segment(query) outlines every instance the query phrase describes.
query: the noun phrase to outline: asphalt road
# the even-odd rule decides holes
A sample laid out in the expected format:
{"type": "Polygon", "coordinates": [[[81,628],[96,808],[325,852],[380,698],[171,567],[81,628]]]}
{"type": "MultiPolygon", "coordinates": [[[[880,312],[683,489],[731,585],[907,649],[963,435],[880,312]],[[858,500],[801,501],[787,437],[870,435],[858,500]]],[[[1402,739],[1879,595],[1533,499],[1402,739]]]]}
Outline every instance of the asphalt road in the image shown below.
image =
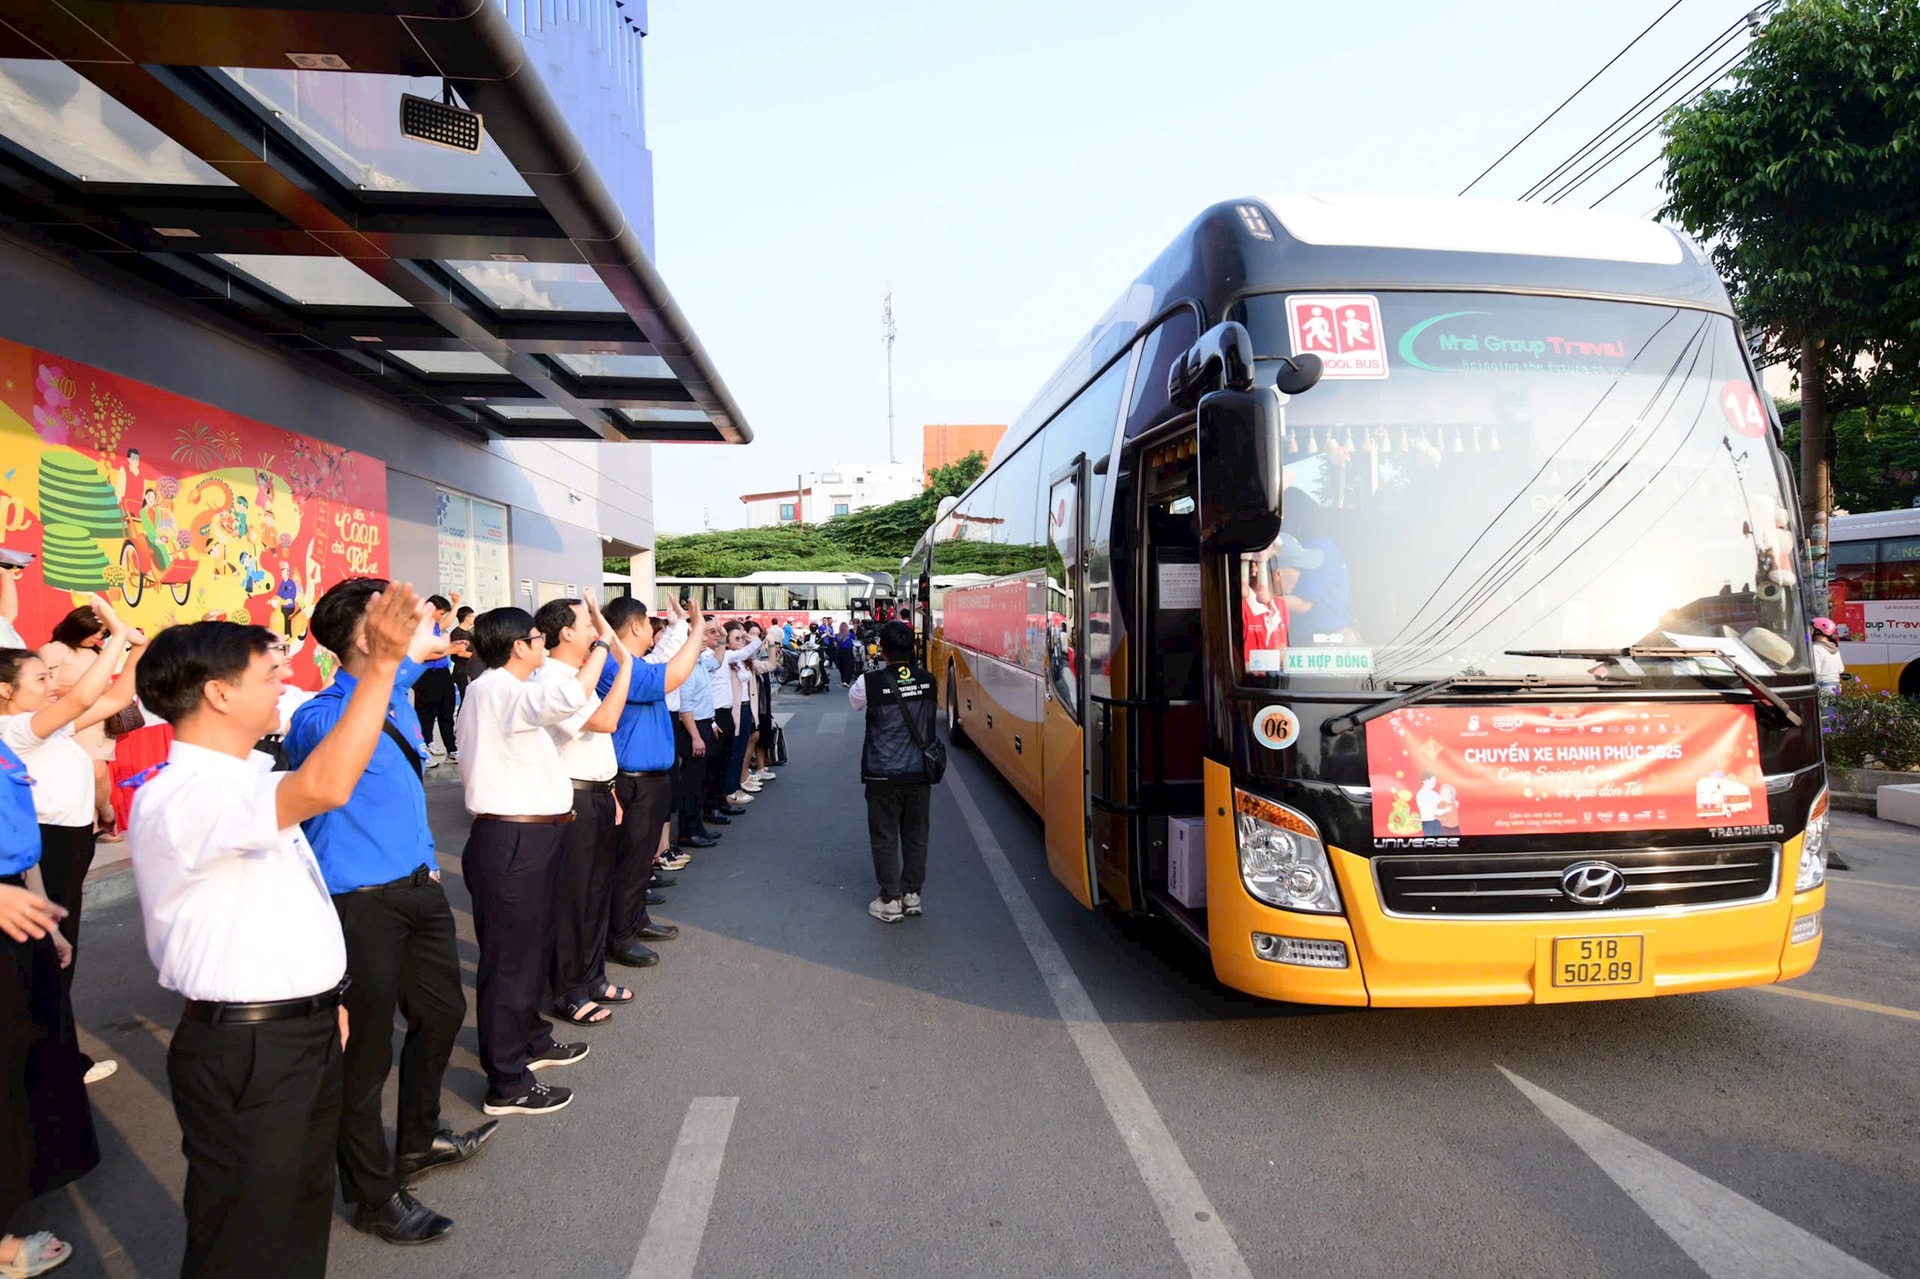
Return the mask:
{"type": "MultiPolygon", "coordinates": [[[[576,1104],[556,1117],[511,1117],[479,1160],[422,1182],[420,1197],[458,1222],[444,1242],[402,1251],[335,1224],[334,1276],[985,1276],[1350,1275],[1577,1276],[1920,1275],[1920,835],[1844,814],[1837,833],[1854,866],[1829,895],[1825,956],[1792,996],[1766,989],[1607,1004],[1452,1011],[1329,1011],[1265,1005],[1219,989],[1202,958],[1160,929],[1081,910],[1046,874],[1040,825],[974,755],[961,753],[937,797],[926,916],[885,927],[863,913],[873,890],[856,769],[860,724],[837,692],[809,700],[783,697],[792,760],[718,847],[694,861],[657,915],[683,928],[610,1026],[581,1032],[593,1055],[551,1078],[578,1088],[576,1104]]],[[[178,1004],[156,987],[129,900],[89,915],[77,994],[85,1041],[123,1069],[93,1091],[106,1160],[83,1182],[30,1207],[18,1226],[53,1229],[78,1245],[69,1277],[176,1274],[184,1230],[177,1205],[184,1170],[165,1082],[164,1052],[178,1004]]],[[[470,975],[474,953],[458,861],[466,823],[451,779],[435,783],[430,799],[470,975]]],[[[448,1120],[469,1127],[483,1089],[470,1018],[446,1081],[448,1120]]]]}

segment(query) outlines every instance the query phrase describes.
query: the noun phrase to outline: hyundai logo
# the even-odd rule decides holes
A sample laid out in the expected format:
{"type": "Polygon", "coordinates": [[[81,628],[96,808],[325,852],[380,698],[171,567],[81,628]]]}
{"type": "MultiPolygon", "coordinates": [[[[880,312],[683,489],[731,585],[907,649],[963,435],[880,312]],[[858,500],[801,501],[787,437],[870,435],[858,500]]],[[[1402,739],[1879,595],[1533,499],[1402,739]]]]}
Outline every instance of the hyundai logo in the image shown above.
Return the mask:
{"type": "Polygon", "coordinates": [[[1613,865],[1602,861],[1583,861],[1569,866],[1561,875],[1561,888],[1566,896],[1577,903],[1590,906],[1603,906],[1612,902],[1624,893],[1627,885],[1623,873],[1613,865]]]}

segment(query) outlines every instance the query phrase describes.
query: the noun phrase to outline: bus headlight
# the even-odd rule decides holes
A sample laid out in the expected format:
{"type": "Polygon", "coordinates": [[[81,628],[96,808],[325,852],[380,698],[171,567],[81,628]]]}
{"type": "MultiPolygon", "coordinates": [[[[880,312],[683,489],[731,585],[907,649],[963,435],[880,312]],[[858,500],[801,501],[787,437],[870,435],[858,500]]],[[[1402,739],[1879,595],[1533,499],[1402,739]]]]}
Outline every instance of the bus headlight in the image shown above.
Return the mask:
{"type": "Polygon", "coordinates": [[[1806,892],[1824,883],[1827,860],[1830,817],[1828,792],[1824,787],[1815,800],[1803,837],[1795,892],[1806,892]]]}
{"type": "Polygon", "coordinates": [[[1267,800],[1235,790],[1237,851],[1243,884],[1255,899],[1289,910],[1336,914],[1343,909],[1327,854],[1314,825],[1301,814],[1267,800]]]}

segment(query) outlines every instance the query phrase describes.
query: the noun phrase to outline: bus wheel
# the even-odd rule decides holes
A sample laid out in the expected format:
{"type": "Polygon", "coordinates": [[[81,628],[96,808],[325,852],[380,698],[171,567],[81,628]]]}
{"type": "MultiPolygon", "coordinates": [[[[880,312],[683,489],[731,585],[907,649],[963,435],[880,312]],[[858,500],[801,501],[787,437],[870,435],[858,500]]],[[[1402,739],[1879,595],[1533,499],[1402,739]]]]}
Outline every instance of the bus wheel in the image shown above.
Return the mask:
{"type": "Polygon", "coordinates": [[[1920,661],[1910,664],[1901,671],[1897,684],[1897,691],[1902,697],[1920,698],[1920,661]]]}
{"type": "Polygon", "coordinates": [[[957,747],[963,747],[970,744],[968,736],[960,721],[956,678],[950,665],[946,685],[946,712],[947,734],[950,743],[957,747]]]}

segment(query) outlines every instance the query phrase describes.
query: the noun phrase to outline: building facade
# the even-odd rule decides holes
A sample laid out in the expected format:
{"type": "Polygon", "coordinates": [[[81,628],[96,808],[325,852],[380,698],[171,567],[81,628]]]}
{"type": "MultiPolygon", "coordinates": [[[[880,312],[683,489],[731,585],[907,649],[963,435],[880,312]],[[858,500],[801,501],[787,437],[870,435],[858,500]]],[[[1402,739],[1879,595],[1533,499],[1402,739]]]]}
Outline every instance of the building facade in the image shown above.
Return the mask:
{"type": "Polygon", "coordinates": [[[935,471],[964,459],[971,453],[978,452],[990,461],[995,450],[1008,428],[1005,424],[941,424],[923,424],[923,484],[930,484],[935,471]]]}
{"type": "Polygon", "coordinates": [[[384,574],[485,607],[537,604],[599,584],[604,556],[632,558],[637,576],[651,575],[653,442],[747,442],[750,432],[653,268],[652,172],[641,105],[645,0],[505,0],[427,23],[404,6],[350,13],[324,0],[218,0],[162,32],[132,0],[96,6],[127,61],[106,64],[88,55],[101,37],[55,7],[13,6],[6,15],[44,56],[0,58],[0,392],[0,544],[40,556],[23,596],[20,630],[34,643],[88,590],[106,590],[145,627],[218,616],[271,624],[304,650],[295,675],[310,684],[327,673],[304,640],[312,600],[344,575],[384,574]],[[440,101],[443,84],[486,121],[476,153],[436,148],[401,132],[401,94],[440,101]],[[208,66],[178,65],[203,35],[208,66]]]}
{"type": "Polygon", "coordinates": [[[746,527],[755,528],[801,523],[821,523],[838,516],[914,497],[925,488],[920,474],[909,465],[895,463],[862,465],[843,463],[829,469],[797,476],[794,488],[745,494],[740,499],[746,508],[746,527]]]}

